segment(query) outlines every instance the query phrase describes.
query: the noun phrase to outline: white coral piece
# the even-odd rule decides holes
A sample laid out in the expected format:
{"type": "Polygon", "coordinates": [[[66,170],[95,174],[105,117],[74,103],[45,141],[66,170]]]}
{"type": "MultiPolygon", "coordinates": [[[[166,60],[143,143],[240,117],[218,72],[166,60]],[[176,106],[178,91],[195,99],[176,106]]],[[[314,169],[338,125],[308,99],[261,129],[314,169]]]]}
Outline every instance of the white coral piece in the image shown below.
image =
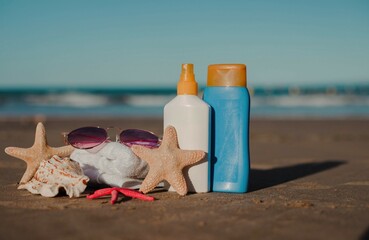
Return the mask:
{"type": "Polygon", "coordinates": [[[140,179],[145,178],[149,170],[147,163],[139,158],[132,152],[131,148],[117,142],[109,142],[97,149],[89,150],[76,149],[70,156],[73,160],[79,163],[85,175],[86,175],[90,178],[91,182],[106,184],[115,187],[138,188],[142,182],[140,179]]]}

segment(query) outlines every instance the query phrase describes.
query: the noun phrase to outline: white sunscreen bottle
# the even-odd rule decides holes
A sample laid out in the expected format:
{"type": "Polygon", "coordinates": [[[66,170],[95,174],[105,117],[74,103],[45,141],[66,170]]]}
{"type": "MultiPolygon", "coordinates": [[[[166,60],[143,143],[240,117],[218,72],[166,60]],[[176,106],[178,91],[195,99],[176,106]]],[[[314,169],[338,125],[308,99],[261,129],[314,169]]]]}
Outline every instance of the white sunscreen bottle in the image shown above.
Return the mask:
{"type": "MultiPolygon", "coordinates": [[[[198,96],[198,86],[194,75],[193,64],[182,64],[182,70],[177,87],[177,96],[164,106],[164,129],[169,125],[174,126],[177,132],[179,147],[184,150],[201,150],[206,152],[205,158],[198,163],[192,166],[184,168],[183,172],[187,183],[188,191],[191,192],[207,192],[210,190],[209,179],[209,167],[210,165],[208,160],[209,144],[209,134],[210,108],[208,104],[201,100],[198,96]]],[[[174,191],[171,186],[168,191],[174,191]]]]}

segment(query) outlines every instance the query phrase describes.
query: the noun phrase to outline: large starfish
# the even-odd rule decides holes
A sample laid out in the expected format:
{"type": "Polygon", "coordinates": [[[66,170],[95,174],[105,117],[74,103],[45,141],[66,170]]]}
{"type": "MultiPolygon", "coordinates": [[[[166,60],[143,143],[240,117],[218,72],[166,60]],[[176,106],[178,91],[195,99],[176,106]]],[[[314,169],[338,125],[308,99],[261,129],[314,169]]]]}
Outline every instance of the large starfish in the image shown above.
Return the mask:
{"type": "Polygon", "coordinates": [[[198,150],[181,150],[178,146],[178,141],[176,131],[173,126],[168,126],[165,130],[162,142],[159,148],[151,149],[141,146],[136,145],[131,147],[132,151],[138,156],[149,164],[149,172],[142,184],[140,190],[141,192],[146,193],[155,188],[161,181],[165,180],[182,196],[187,194],[187,185],[182,171],[184,167],[194,164],[204,158],[205,152],[198,150]]]}
{"type": "Polygon", "coordinates": [[[26,162],[27,168],[25,172],[20,181],[20,184],[24,184],[31,180],[39,166],[41,161],[50,159],[52,156],[57,155],[60,157],[66,157],[70,155],[74,149],[71,145],[56,148],[50,147],[47,143],[46,133],[44,125],[41,122],[37,124],[35,135],[35,139],[34,143],[32,147],[28,148],[9,147],[5,148],[5,152],[9,155],[20,159],[26,162]]]}

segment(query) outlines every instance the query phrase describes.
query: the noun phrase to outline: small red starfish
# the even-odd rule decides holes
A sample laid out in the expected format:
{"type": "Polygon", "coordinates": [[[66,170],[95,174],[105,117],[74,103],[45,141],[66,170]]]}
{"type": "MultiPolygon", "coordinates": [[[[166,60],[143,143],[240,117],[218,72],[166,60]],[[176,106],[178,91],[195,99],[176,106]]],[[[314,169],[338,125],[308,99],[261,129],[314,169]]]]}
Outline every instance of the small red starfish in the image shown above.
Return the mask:
{"type": "Polygon", "coordinates": [[[92,194],[87,196],[88,199],[92,199],[99,198],[99,197],[111,194],[111,198],[110,203],[113,204],[115,203],[118,197],[118,194],[119,192],[128,197],[140,199],[146,201],[154,201],[154,197],[148,196],[141,193],[132,189],[124,188],[112,187],[114,188],[106,188],[98,190],[97,190],[92,194]]]}

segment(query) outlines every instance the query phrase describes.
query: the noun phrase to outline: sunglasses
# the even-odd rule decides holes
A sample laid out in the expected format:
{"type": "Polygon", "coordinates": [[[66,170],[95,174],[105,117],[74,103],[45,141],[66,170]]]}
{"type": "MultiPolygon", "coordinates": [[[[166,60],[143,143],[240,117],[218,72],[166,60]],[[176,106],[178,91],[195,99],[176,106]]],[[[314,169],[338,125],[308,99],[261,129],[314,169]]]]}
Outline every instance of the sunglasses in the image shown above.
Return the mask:
{"type": "MultiPolygon", "coordinates": [[[[65,141],[74,147],[80,149],[90,149],[96,147],[101,144],[105,142],[110,142],[109,137],[107,131],[112,128],[108,128],[106,129],[97,127],[84,127],[73,130],[69,133],[64,133],[65,141]]],[[[116,141],[130,147],[134,145],[139,145],[144,146],[150,148],[157,148],[160,144],[160,140],[158,136],[151,132],[143,130],[137,129],[127,129],[122,131],[118,134],[116,134],[116,141]]]]}

